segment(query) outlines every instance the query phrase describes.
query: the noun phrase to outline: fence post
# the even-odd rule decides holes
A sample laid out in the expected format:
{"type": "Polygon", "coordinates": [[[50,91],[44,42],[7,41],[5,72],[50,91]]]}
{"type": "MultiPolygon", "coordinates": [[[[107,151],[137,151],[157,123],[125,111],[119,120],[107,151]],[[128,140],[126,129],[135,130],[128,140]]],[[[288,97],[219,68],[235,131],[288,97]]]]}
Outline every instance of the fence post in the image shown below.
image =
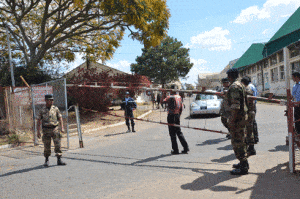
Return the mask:
{"type": "Polygon", "coordinates": [[[83,145],[82,135],[80,121],[79,109],[78,105],[78,103],[75,107],[76,118],[77,126],[79,140],[79,144],[80,148],[81,148],[85,147],[83,145]]]}

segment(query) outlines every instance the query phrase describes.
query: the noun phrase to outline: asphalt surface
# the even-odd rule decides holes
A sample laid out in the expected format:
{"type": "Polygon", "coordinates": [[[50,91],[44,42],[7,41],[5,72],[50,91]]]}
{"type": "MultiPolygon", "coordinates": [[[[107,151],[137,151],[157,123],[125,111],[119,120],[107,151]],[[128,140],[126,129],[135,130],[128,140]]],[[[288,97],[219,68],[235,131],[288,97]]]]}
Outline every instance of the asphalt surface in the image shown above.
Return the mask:
{"type": "MultiPolygon", "coordinates": [[[[153,123],[137,121],[136,125],[137,133],[125,133],[126,129],[125,125],[104,129],[83,135],[84,148],[79,148],[78,139],[76,136],[70,138],[70,149],[64,149],[63,160],[69,165],[63,166],[57,166],[54,154],[50,157],[50,167],[46,168],[42,166],[44,162],[42,145],[38,146],[31,146],[0,150],[0,198],[119,198],[223,198],[299,198],[299,175],[289,173],[288,164],[288,148],[285,144],[285,138],[287,134],[287,118],[283,116],[285,107],[265,104],[258,104],[257,120],[259,131],[259,142],[256,146],[257,155],[249,158],[250,169],[248,175],[240,176],[233,176],[229,173],[233,164],[237,163],[229,140],[222,134],[181,128],[190,147],[190,154],[170,155],[171,145],[167,126],[153,123]]],[[[227,131],[222,125],[219,117],[207,117],[189,118],[189,109],[185,108],[180,123],[187,126],[227,131]]],[[[166,122],[166,112],[156,110],[144,119],[166,122]]],[[[185,100],[186,107],[188,107],[189,100],[185,100]]],[[[63,143],[67,143],[64,138],[63,143]]]]}

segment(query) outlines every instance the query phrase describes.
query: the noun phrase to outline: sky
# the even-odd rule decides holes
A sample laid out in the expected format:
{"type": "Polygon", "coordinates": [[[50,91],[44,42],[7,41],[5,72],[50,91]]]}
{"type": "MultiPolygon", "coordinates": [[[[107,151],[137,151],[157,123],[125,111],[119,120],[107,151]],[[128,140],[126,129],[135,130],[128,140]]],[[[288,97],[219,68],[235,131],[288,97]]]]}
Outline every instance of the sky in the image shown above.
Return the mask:
{"type": "MultiPolygon", "coordinates": [[[[250,47],[252,43],[258,43],[267,42],[296,10],[300,5],[300,0],[249,0],[245,1],[231,0],[167,0],[167,5],[170,11],[171,16],[169,20],[169,26],[168,35],[182,42],[183,46],[190,49],[190,61],[194,64],[185,81],[183,78],[180,82],[185,83],[196,84],[199,73],[209,73],[220,72],[227,66],[229,62],[242,56],[245,51],[250,47]]],[[[113,58],[105,63],[107,65],[125,72],[130,73],[130,64],[135,62],[136,56],[141,56],[143,45],[138,41],[131,40],[126,33],[121,43],[121,46],[116,51],[113,58]]],[[[76,61],[70,64],[70,70],[80,65],[83,61],[78,55],[76,61]]]]}

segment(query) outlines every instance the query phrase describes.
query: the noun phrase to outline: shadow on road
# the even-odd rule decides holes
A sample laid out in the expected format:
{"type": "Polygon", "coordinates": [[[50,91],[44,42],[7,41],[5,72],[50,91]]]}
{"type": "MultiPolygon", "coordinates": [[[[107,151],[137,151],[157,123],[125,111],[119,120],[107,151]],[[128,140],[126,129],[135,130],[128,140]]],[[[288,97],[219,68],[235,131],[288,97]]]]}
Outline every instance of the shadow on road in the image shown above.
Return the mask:
{"type": "Polygon", "coordinates": [[[185,119],[213,119],[221,116],[217,115],[211,114],[202,114],[200,115],[195,115],[186,117],[185,119]]]}
{"type": "Polygon", "coordinates": [[[280,164],[273,168],[269,169],[264,173],[251,173],[250,171],[248,175],[257,175],[256,183],[251,188],[241,189],[237,187],[231,186],[217,185],[224,182],[225,182],[234,178],[238,178],[241,176],[234,176],[230,175],[229,171],[221,171],[216,173],[212,173],[204,171],[196,170],[192,171],[203,174],[202,176],[194,180],[193,182],[181,185],[181,188],[185,190],[200,191],[208,189],[212,191],[218,192],[222,192],[233,191],[237,196],[245,192],[251,191],[251,195],[250,198],[299,198],[300,191],[299,188],[300,183],[299,180],[299,176],[294,174],[289,174],[288,163],[283,163],[285,164],[280,164]]]}
{"type": "Polygon", "coordinates": [[[223,147],[216,148],[218,149],[216,150],[224,150],[228,151],[229,150],[233,150],[233,148],[231,144],[223,147]]]}
{"type": "Polygon", "coordinates": [[[236,159],[235,155],[234,154],[230,154],[230,155],[222,157],[218,159],[216,159],[210,160],[213,162],[221,163],[225,163],[236,159]]]}
{"type": "Polygon", "coordinates": [[[286,151],[289,151],[289,146],[285,145],[279,145],[275,147],[275,149],[268,150],[271,152],[286,151]]]}
{"type": "Polygon", "coordinates": [[[35,167],[19,170],[10,172],[0,175],[0,179],[2,177],[4,177],[12,175],[24,173],[33,171],[41,169],[46,169],[51,167],[55,167],[58,165],[51,165],[47,167],[47,168],[42,165],[40,165],[35,167]]]}
{"type": "Polygon", "coordinates": [[[218,184],[231,179],[239,177],[237,176],[230,175],[229,171],[223,171],[216,173],[202,172],[198,170],[194,170],[194,172],[200,173],[204,175],[200,177],[193,181],[193,182],[182,185],[181,188],[185,190],[198,191],[209,189],[213,191],[237,191],[238,189],[237,187],[227,186],[217,186],[218,184]]]}
{"type": "Polygon", "coordinates": [[[133,165],[141,163],[145,163],[154,161],[159,159],[162,158],[170,156],[172,156],[172,154],[162,154],[162,155],[154,157],[147,158],[143,160],[141,160],[131,163],[131,165],[133,165]]]}
{"type": "Polygon", "coordinates": [[[219,144],[220,143],[229,140],[226,138],[217,138],[219,139],[215,139],[207,140],[200,144],[196,144],[196,146],[203,146],[208,145],[219,144]]]}

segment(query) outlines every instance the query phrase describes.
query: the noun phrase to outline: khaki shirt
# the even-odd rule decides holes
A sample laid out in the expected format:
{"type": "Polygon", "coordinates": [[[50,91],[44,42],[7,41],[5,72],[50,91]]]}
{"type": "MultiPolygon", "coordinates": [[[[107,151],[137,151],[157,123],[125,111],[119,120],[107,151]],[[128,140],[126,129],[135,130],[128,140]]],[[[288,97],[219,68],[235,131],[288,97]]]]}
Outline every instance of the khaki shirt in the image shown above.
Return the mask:
{"type": "Polygon", "coordinates": [[[231,114],[230,111],[230,107],[228,103],[227,93],[227,89],[226,92],[224,96],[223,95],[223,99],[221,103],[220,114],[222,117],[229,118],[230,114],[231,114]]]}
{"type": "Polygon", "coordinates": [[[231,84],[227,93],[228,103],[230,107],[231,110],[236,109],[234,110],[239,110],[239,115],[241,116],[245,116],[247,111],[247,104],[246,93],[244,85],[240,82],[236,80],[236,81],[231,84]]]}
{"type": "Polygon", "coordinates": [[[59,119],[63,117],[62,116],[57,106],[52,105],[50,109],[46,107],[43,107],[40,111],[38,117],[38,119],[42,120],[42,127],[54,127],[59,125],[59,119]]]}

